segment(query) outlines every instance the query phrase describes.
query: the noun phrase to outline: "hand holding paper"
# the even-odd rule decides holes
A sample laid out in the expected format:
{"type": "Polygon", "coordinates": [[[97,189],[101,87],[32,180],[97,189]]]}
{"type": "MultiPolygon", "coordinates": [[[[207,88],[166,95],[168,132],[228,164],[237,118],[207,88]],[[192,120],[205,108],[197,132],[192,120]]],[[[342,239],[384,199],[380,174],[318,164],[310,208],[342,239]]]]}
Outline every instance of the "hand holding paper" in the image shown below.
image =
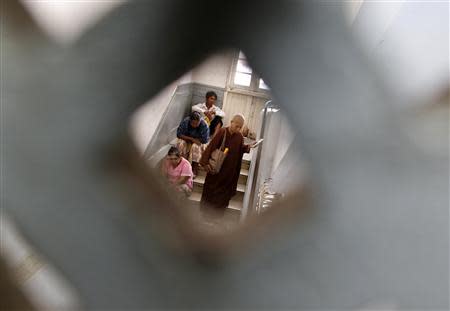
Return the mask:
{"type": "Polygon", "coordinates": [[[260,139],[254,143],[250,145],[250,148],[255,148],[256,147],[263,142],[264,139],[260,139]]]}

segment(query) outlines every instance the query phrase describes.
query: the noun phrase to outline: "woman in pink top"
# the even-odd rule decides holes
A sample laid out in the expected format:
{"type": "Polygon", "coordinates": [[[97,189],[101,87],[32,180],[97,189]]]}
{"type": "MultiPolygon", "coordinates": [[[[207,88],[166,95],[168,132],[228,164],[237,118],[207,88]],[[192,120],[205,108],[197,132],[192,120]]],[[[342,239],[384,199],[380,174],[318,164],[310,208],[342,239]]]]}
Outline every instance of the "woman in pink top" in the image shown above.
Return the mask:
{"type": "Polygon", "coordinates": [[[191,196],[193,185],[193,174],[191,165],[188,160],[181,157],[179,149],[173,145],[169,150],[167,155],[163,162],[162,169],[163,175],[176,190],[183,193],[187,196],[191,196]]]}

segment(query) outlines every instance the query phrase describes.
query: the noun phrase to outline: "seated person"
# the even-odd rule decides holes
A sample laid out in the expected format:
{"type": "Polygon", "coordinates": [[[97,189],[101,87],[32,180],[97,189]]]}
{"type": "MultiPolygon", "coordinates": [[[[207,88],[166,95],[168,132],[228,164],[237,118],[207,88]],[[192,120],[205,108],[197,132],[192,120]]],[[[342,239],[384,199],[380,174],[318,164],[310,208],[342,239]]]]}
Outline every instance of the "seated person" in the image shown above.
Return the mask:
{"type": "Polygon", "coordinates": [[[192,111],[196,111],[200,113],[208,125],[210,125],[212,121],[216,119],[214,118],[223,118],[225,117],[225,113],[220,108],[215,105],[215,103],[217,100],[217,95],[216,93],[212,91],[208,91],[205,96],[206,101],[204,103],[200,103],[192,107],[192,111]]]}
{"type": "Polygon", "coordinates": [[[209,129],[207,124],[201,117],[200,113],[194,111],[190,115],[181,122],[177,130],[177,146],[182,156],[189,161],[192,165],[192,169],[194,174],[194,179],[198,172],[198,163],[209,139],[209,129]]]}
{"type": "Polygon", "coordinates": [[[223,122],[221,117],[215,117],[211,123],[209,127],[210,135],[210,140],[212,140],[215,135],[223,126],[223,122]]]}
{"type": "Polygon", "coordinates": [[[177,191],[182,193],[186,196],[190,196],[192,192],[193,186],[193,175],[191,166],[189,162],[181,156],[179,151],[177,147],[172,146],[169,150],[167,155],[162,163],[161,170],[163,175],[168,181],[177,191]]]}

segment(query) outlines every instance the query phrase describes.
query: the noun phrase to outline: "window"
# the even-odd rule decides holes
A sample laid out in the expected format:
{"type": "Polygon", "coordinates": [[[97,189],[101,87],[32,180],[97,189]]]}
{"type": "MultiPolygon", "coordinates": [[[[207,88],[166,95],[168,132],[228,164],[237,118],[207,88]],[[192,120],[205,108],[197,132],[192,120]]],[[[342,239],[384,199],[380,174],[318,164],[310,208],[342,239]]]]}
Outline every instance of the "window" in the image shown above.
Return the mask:
{"type": "Polygon", "coordinates": [[[235,87],[247,89],[254,91],[269,91],[270,89],[268,85],[252,70],[248,64],[245,56],[240,50],[235,64],[234,71],[233,84],[235,87]]]}
{"type": "Polygon", "coordinates": [[[259,79],[259,89],[269,90],[270,89],[267,84],[262,80],[264,79],[259,79]]]}
{"type": "Polygon", "coordinates": [[[234,84],[249,87],[251,84],[252,70],[248,65],[245,55],[241,52],[239,52],[239,55],[238,60],[236,65],[236,69],[234,79],[234,84]]]}

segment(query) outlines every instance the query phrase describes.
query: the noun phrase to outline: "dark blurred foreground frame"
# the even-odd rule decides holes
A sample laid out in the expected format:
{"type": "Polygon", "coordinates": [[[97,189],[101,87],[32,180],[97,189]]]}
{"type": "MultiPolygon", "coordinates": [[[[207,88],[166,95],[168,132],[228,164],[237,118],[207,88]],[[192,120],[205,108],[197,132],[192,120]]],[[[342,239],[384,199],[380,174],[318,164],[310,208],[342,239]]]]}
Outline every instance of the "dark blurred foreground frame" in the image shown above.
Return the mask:
{"type": "Polygon", "coordinates": [[[17,284],[14,279],[11,275],[10,271],[5,263],[0,259],[0,294],[2,298],[0,302],[0,310],[11,310],[9,311],[18,310],[34,310],[34,308],[25,296],[19,289],[17,284]]]}
{"type": "MultiPolygon", "coordinates": [[[[46,40],[15,1],[2,1],[2,179],[2,208],[13,215],[28,238],[75,285],[87,309],[204,309],[362,309],[366,306],[393,304],[397,309],[448,310],[448,241],[448,157],[435,157],[422,153],[406,139],[399,128],[398,117],[370,66],[355,47],[339,14],[340,4],[315,1],[153,1],[132,1],[120,8],[90,31],[74,47],[61,48],[46,40]],[[166,209],[167,199],[138,186],[123,149],[132,151],[127,134],[128,118],[137,107],[210,54],[228,47],[242,48],[252,65],[264,78],[298,130],[297,138],[312,166],[312,205],[315,212],[301,222],[295,213],[290,216],[290,226],[279,226],[265,236],[246,245],[246,251],[217,265],[205,265],[188,256],[169,251],[159,235],[166,231],[148,230],[158,225],[157,210],[166,209]],[[131,206],[150,210],[150,220],[139,218],[131,206]]],[[[289,205],[295,206],[304,202],[294,195],[289,205]]]]}

